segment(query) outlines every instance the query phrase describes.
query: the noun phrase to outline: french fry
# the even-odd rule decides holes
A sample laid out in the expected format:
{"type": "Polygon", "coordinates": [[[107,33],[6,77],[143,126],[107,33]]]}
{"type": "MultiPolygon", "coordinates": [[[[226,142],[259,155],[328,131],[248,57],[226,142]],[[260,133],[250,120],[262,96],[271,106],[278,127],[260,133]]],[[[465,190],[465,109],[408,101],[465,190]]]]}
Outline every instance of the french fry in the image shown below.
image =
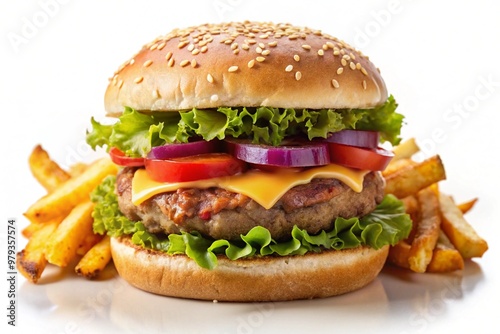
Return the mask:
{"type": "Polygon", "coordinates": [[[420,149],[415,140],[415,138],[411,138],[401,143],[397,146],[393,148],[394,155],[395,155],[392,161],[396,161],[402,159],[407,159],[411,158],[414,154],[420,151],[420,149]]]}
{"type": "Polygon", "coordinates": [[[68,172],[69,173],[71,177],[75,177],[81,174],[87,169],[89,165],[85,163],[83,163],[79,162],[81,163],[76,163],[70,166],[68,172]]]}
{"type": "Polygon", "coordinates": [[[425,188],[446,178],[445,170],[440,157],[437,155],[428,159],[409,168],[404,168],[399,171],[393,173],[385,176],[386,183],[385,192],[387,194],[392,194],[399,198],[403,198],[412,195],[425,188]]]}
{"type": "Polygon", "coordinates": [[[75,268],[75,272],[79,275],[91,279],[96,277],[106,266],[110,262],[111,258],[111,253],[110,238],[106,235],[102,240],[93,246],[83,257],[78,263],[75,268]]]}
{"type": "Polygon", "coordinates": [[[440,230],[438,241],[435,248],[433,252],[432,260],[427,267],[426,271],[434,273],[441,273],[452,272],[458,270],[462,270],[464,267],[464,260],[461,255],[458,251],[449,240],[444,232],[440,230]]]}
{"type": "Polygon", "coordinates": [[[441,193],[439,197],[439,202],[443,220],[442,225],[442,229],[455,247],[460,253],[464,259],[467,259],[475,257],[481,257],[488,248],[487,242],[479,236],[472,226],[466,221],[461,211],[455,204],[450,196],[441,193]]]}
{"type": "Polygon", "coordinates": [[[81,256],[85,255],[93,246],[102,240],[103,236],[99,234],[95,234],[94,233],[87,235],[85,238],[78,247],[76,253],[81,256]]]}
{"type": "Polygon", "coordinates": [[[27,226],[21,231],[22,234],[25,238],[30,239],[32,235],[42,227],[44,226],[44,224],[32,223],[27,226]]]}
{"type": "Polygon", "coordinates": [[[401,172],[401,171],[406,169],[410,169],[417,164],[416,162],[410,159],[403,159],[392,161],[391,162],[381,174],[385,177],[396,172],[401,172]]]}
{"type": "Polygon", "coordinates": [[[403,240],[394,246],[390,247],[388,258],[388,261],[393,264],[400,267],[404,268],[409,269],[409,261],[408,263],[410,248],[411,250],[411,245],[405,241],[403,240]]]}
{"type": "Polygon", "coordinates": [[[463,214],[465,214],[471,210],[476,203],[478,199],[477,197],[466,202],[458,204],[457,206],[463,214]]]}
{"type": "Polygon", "coordinates": [[[406,197],[401,199],[405,208],[406,213],[411,214],[419,211],[420,206],[416,197],[412,195],[406,197]]]}
{"type": "Polygon", "coordinates": [[[42,225],[38,230],[34,232],[23,250],[17,253],[16,257],[17,259],[16,263],[19,271],[26,279],[33,283],[37,283],[43,272],[46,266],[47,262],[44,251],[46,242],[49,237],[56,229],[60,222],[61,221],[55,220],[42,225]]]}
{"type": "Polygon", "coordinates": [[[93,220],[91,215],[93,210],[94,204],[89,201],[77,205],[63,221],[59,225],[57,229],[50,237],[47,242],[45,253],[46,258],[49,263],[62,267],[66,266],[75,258],[78,247],[89,234],[93,234],[92,226],[93,220]]]}
{"type": "Polygon", "coordinates": [[[70,179],[70,175],[51,159],[47,152],[39,145],[37,145],[30,154],[28,161],[31,172],[37,181],[50,193],[63,183],[70,179]]]}
{"type": "Polygon", "coordinates": [[[103,158],[90,165],[82,174],[70,179],[57,188],[52,192],[41,198],[28,209],[25,215],[32,223],[43,223],[55,218],[68,215],[73,208],[79,203],[88,200],[90,192],[107,176],[111,174],[116,174],[117,168],[115,164],[108,158],[103,158]]]}
{"type": "Polygon", "coordinates": [[[429,187],[422,190],[417,193],[417,199],[420,205],[421,211],[421,218],[417,223],[415,235],[410,248],[408,261],[411,270],[421,273],[425,272],[428,265],[432,259],[433,251],[436,245],[439,235],[441,221],[439,209],[439,200],[433,188],[429,187]]]}

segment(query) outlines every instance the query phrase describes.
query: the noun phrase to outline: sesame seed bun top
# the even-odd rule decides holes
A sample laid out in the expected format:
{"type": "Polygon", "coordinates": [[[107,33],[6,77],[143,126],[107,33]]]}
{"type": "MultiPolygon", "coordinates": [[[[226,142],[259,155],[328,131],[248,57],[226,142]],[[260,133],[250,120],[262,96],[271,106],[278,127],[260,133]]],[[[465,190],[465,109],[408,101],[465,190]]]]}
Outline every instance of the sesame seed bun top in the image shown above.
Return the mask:
{"type": "Polygon", "coordinates": [[[288,108],[332,109],[349,108],[369,108],[384,103],[387,98],[387,89],[378,69],[360,52],[336,38],[316,30],[284,24],[249,22],[223,24],[208,24],[182,29],[177,29],[148,43],[134,56],[120,67],[111,79],[105,95],[105,108],[109,115],[119,115],[126,105],[137,110],[170,111],[188,110],[194,108],[214,108],[222,106],[244,106],[248,107],[265,106],[288,108]]]}

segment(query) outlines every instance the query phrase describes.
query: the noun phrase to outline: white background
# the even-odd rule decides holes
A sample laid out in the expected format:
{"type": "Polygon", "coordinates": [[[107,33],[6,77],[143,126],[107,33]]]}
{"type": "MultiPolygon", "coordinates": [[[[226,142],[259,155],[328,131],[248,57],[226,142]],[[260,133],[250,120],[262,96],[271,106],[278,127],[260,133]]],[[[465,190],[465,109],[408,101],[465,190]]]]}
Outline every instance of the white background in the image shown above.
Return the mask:
{"type": "MultiPolygon", "coordinates": [[[[499,329],[497,307],[500,288],[499,252],[500,236],[498,137],[500,90],[500,31],[499,8],[493,1],[443,2],[422,0],[338,1],[254,1],[234,0],[178,1],[129,1],[25,0],[0,4],[0,91],[2,160],[0,177],[1,207],[0,253],[5,255],[7,218],[17,218],[18,231],[28,223],[21,213],[44,192],[32,178],[26,163],[30,150],[40,142],[62,166],[94,159],[96,155],[85,146],[84,137],[91,115],[103,116],[103,93],[114,70],[144,44],[176,27],[183,27],[208,22],[233,21],[245,19],[293,23],[319,29],[343,39],[362,50],[380,69],[388,87],[399,103],[398,111],[406,115],[404,138],[417,137],[425,156],[440,154],[446,166],[448,178],[440,187],[460,201],[479,196],[479,202],[467,217],[491,247],[483,258],[467,262],[465,271],[447,275],[417,275],[387,267],[367,289],[331,299],[282,303],[246,304],[209,303],[157,297],[131,288],[118,278],[90,282],[50,267],[41,283],[35,286],[18,277],[18,327],[7,326],[7,279],[0,276],[0,320],[3,333],[36,329],[40,333],[186,332],[251,333],[360,331],[392,333],[491,332],[499,329]]],[[[17,244],[20,250],[26,242],[20,236],[17,244]]],[[[0,271],[7,272],[6,255],[0,271]]]]}

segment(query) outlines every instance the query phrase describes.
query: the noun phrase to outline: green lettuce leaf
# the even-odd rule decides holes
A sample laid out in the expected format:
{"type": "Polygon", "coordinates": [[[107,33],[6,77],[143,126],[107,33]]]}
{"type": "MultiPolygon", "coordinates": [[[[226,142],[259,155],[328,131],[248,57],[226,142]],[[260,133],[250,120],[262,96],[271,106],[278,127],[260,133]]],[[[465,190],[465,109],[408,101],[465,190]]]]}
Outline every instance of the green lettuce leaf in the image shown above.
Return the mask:
{"type": "Polygon", "coordinates": [[[188,111],[161,113],[142,113],[127,107],[116,123],[107,126],[91,119],[92,130],[87,133],[87,141],[92,148],[98,146],[117,147],[127,155],[133,157],[146,155],[152,147],[175,142],[186,142],[192,137],[200,137],[206,140],[219,139],[230,137],[251,139],[253,143],[259,143],[278,146],[286,136],[301,134],[311,139],[319,137],[326,138],[329,133],[347,129],[355,129],[380,131],[382,142],[388,141],[394,145],[400,142],[400,131],[403,120],[403,115],[396,113],[397,104],[391,95],[385,104],[373,109],[344,109],[340,110],[326,109],[317,110],[267,107],[247,108],[243,107],[239,108],[221,107],[217,109],[193,109],[188,111]]]}
{"type": "Polygon", "coordinates": [[[217,266],[217,255],[222,254],[233,260],[254,256],[277,255],[281,256],[294,255],[302,255],[308,252],[318,252],[324,249],[332,249],[339,250],[353,248],[363,245],[378,249],[386,245],[394,245],[408,236],[410,232],[412,224],[411,220],[405,212],[402,202],[388,194],[373,212],[361,218],[353,218],[349,219],[337,218],[331,231],[323,231],[316,235],[312,235],[294,225],[290,240],[282,242],[273,240],[270,233],[266,228],[259,226],[253,228],[246,234],[241,236],[241,240],[233,241],[220,239],[216,240],[208,239],[197,232],[174,234],[163,236],[149,233],[141,222],[132,222],[119,211],[117,198],[114,192],[115,176],[109,176],[103,182],[93,193],[91,198],[95,205],[94,214],[94,233],[105,234],[115,237],[122,235],[131,235],[131,239],[134,244],[147,248],[165,252],[169,254],[185,254],[203,268],[212,269],[217,266]]]}

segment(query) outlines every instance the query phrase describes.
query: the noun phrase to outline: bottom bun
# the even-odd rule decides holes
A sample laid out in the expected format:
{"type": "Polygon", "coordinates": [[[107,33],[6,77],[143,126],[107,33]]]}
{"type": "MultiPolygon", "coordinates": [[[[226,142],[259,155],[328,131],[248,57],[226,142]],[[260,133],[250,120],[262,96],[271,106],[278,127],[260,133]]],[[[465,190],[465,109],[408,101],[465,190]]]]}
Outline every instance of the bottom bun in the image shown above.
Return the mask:
{"type": "Polygon", "coordinates": [[[242,302],[261,301],[279,301],[330,297],[359,289],[371,282],[379,273],[387,258],[389,246],[377,250],[367,247],[361,247],[341,251],[329,250],[318,253],[310,252],[305,255],[287,256],[273,256],[257,257],[233,261],[222,256],[218,256],[218,266],[212,270],[202,268],[185,255],[169,255],[162,252],[140,248],[132,243],[129,237],[111,238],[113,261],[120,276],[137,288],[160,295],[194,299],[242,302]]]}

